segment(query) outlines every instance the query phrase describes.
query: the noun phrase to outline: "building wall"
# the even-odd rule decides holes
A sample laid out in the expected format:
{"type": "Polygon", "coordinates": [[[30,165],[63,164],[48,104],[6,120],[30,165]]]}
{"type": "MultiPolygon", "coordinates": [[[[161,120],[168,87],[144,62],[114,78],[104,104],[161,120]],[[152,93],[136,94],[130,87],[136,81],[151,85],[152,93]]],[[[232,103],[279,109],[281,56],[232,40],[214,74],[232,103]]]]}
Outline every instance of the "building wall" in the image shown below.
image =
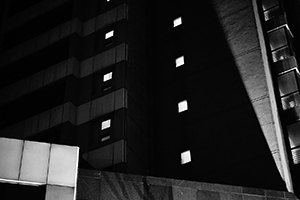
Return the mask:
{"type": "MultiPolygon", "coordinates": [[[[249,186],[267,187],[271,184],[264,181],[273,178],[274,187],[281,187],[282,181],[274,162],[273,156],[279,161],[278,147],[276,139],[266,76],[261,54],[261,50],[253,8],[252,1],[214,1],[201,3],[201,7],[206,8],[198,11],[199,6],[191,4],[185,4],[178,1],[173,2],[155,2],[152,13],[155,13],[153,26],[152,63],[154,67],[154,96],[155,136],[155,146],[154,167],[155,175],[166,177],[173,177],[185,179],[249,186]],[[191,150],[191,163],[181,164],[180,154],[186,150],[191,150]],[[185,99],[188,103],[188,110],[178,114],[178,103],[185,99]],[[184,66],[175,67],[175,59],[184,54],[184,66]],[[182,25],[173,28],[173,20],[180,16],[182,17],[182,25]],[[241,173],[241,175],[234,175],[234,173],[241,173]],[[172,4],[172,8],[168,7],[172,4]]],[[[277,162],[280,169],[281,163],[277,162]]]]}
{"type": "Polygon", "coordinates": [[[147,138],[148,120],[147,93],[146,42],[146,32],[145,2],[119,0],[108,2],[104,0],[100,1],[55,1],[50,0],[21,3],[16,0],[8,1],[1,30],[1,53],[0,57],[1,69],[1,113],[7,113],[1,116],[0,136],[65,144],[79,145],[81,149],[81,155],[89,161],[88,156],[91,151],[104,164],[96,167],[104,169],[123,172],[146,173],[148,164],[147,138]],[[112,119],[108,130],[101,130],[102,120],[112,119]],[[112,78],[104,83],[103,76],[112,71],[112,78]],[[114,30],[113,37],[105,39],[105,33],[114,30]]]}
{"type": "Polygon", "coordinates": [[[88,200],[93,199],[137,199],[135,200],[144,199],[150,199],[154,200],[159,199],[167,199],[182,200],[186,199],[193,200],[207,199],[208,200],[213,199],[220,200],[225,199],[236,200],[247,199],[245,200],[254,199],[291,199],[298,199],[291,193],[273,190],[265,190],[261,189],[227,185],[205,183],[201,182],[186,181],[175,179],[169,179],[147,176],[141,176],[125,174],[96,171],[86,171],[80,170],[79,174],[77,196],[77,200],[86,199],[88,200]]]}
{"type": "Polygon", "coordinates": [[[285,186],[282,180],[289,181],[289,171],[287,164],[284,144],[277,109],[278,99],[272,90],[277,87],[270,75],[264,37],[258,20],[260,13],[255,1],[248,0],[238,1],[207,1],[200,4],[169,1],[93,0],[86,1],[72,0],[41,0],[25,1],[11,0],[12,9],[5,8],[0,37],[1,50],[0,59],[0,112],[5,114],[0,117],[0,136],[80,146],[81,152],[80,167],[89,167],[110,171],[134,173],[193,180],[284,190],[285,186]],[[181,164],[181,153],[190,149],[192,161],[186,164],[181,164]],[[178,114],[178,103],[183,100],[187,100],[188,110],[178,114]],[[184,65],[176,68],[175,61],[180,56],[184,56],[184,65]],[[182,25],[173,28],[173,20],[182,16],[182,25]],[[109,119],[110,124],[107,129],[101,130],[102,123],[109,119]],[[104,82],[102,78],[110,72],[113,74],[110,80],[104,82]],[[113,37],[106,39],[106,34],[113,30],[113,37]]]}

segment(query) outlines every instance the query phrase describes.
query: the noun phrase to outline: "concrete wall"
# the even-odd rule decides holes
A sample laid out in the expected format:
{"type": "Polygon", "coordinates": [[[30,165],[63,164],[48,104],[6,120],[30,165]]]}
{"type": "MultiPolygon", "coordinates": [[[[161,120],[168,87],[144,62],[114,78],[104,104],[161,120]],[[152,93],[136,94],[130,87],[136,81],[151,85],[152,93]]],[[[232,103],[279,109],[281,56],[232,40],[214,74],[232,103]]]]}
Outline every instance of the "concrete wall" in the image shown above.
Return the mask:
{"type": "Polygon", "coordinates": [[[279,153],[279,148],[277,135],[279,130],[276,130],[276,123],[273,116],[277,114],[272,109],[274,102],[272,95],[272,89],[268,84],[271,78],[267,73],[268,69],[263,60],[264,50],[260,43],[259,33],[258,33],[261,28],[256,22],[258,15],[255,11],[256,10],[255,6],[261,6],[256,4],[253,5],[251,0],[237,1],[222,1],[214,0],[214,4],[229,45],[245,87],[254,109],[270,150],[282,177],[284,177],[283,166],[280,151],[279,153]]]}
{"type": "Polygon", "coordinates": [[[100,171],[79,170],[79,173],[77,185],[77,200],[93,200],[98,199],[107,200],[125,200],[129,199],[140,200],[295,200],[297,199],[292,193],[281,191],[261,189],[237,186],[214,184],[181,180],[160,178],[148,176],[141,176],[100,171]]]}

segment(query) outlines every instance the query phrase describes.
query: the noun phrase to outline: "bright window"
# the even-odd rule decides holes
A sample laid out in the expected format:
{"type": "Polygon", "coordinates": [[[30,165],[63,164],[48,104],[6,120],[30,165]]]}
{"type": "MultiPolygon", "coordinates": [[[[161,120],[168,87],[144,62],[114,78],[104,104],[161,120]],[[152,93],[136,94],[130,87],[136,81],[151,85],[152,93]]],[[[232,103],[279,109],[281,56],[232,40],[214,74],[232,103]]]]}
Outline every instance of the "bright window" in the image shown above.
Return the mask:
{"type": "Polygon", "coordinates": [[[188,150],[181,153],[181,164],[185,164],[191,162],[191,154],[190,150],[188,150]]]}
{"type": "Polygon", "coordinates": [[[180,17],[176,18],[173,22],[173,27],[176,27],[182,24],[182,19],[183,18],[180,17]]]}
{"type": "Polygon", "coordinates": [[[176,58],[175,63],[176,63],[176,67],[178,67],[184,65],[184,56],[179,56],[181,57],[176,58]]]}
{"type": "Polygon", "coordinates": [[[187,100],[185,100],[178,103],[178,111],[179,113],[184,111],[188,110],[188,105],[187,100]]]}
{"type": "Polygon", "coordinates": [[[112,79],[112,72],[110,72],[104,75],[103,76],[103,82],[105,82],[111,79],[112,79]]]}
{"type": "Polygon", "coordinates": [[[103,130],[109,128],[111,125],[111,120],[109,119],[104,121],[101,123],[101,130],[103,130]]]}
{"type": "Polygon", "coordinates": [[[108,39],[114,36],[114,30],[112,30],[110,31],[105,34],[105,39],[108,39]]]}

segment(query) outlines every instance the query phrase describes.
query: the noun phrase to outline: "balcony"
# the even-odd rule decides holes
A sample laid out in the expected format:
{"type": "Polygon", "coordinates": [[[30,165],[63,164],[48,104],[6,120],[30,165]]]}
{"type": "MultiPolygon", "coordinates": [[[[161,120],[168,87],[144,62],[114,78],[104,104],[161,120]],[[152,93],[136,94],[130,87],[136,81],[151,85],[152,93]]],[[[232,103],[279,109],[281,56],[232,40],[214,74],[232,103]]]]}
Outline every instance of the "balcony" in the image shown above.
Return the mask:
{"type": "Polygon", "coordinates": [[[295,57],[296,56],[291,56],[285,59],[281,60],[280,60],[274,63],[273,64],[272,68],[273,68],[275,73],[277,74],[275,75],[278,75],[284,72],[289,71],[296,68],[297,72],[298,70],[298,66],[297,61],[295,57]]]}

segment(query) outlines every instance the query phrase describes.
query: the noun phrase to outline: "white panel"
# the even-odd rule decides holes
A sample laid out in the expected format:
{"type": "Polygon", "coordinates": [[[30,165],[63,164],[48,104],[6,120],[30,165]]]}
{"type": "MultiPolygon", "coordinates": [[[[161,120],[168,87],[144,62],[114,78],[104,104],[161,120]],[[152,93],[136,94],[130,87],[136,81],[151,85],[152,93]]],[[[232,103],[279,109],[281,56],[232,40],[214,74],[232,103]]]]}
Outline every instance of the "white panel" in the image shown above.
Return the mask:
{"type": "Polygon", "coordinates": [[[46,191],[46,195],[45,200],[75,200],[75,189],[71,187],[56,186],[52,185],[47,185],[46,191]]]}
{"type": "Polygon", "coordinates": [[[52,144],[51,146],[50,155],[49,171],[47,184],[50,184],[66,186],[75,187],[76,183],[77,176],[78,156],[78,154],[79,148],[77,147],[68,146],[52,144]]]}
{"type": "Polygon", "coordinates": [[[48,168],[49,154],[50,148],[50,144],[29,141],[25,141],[24,146],[22,161],[21,167],[20,180],[25,181],[42,183],[46,183],[47,174],[48,168]]]}
{"type": "Polygon", "coordinates": [[[4,138],[0,138],[0,178],[3,179],[12,179],[17,180],[18,178],[20,166],[22,150],[24,141],[20,140],[4,138]]]}

